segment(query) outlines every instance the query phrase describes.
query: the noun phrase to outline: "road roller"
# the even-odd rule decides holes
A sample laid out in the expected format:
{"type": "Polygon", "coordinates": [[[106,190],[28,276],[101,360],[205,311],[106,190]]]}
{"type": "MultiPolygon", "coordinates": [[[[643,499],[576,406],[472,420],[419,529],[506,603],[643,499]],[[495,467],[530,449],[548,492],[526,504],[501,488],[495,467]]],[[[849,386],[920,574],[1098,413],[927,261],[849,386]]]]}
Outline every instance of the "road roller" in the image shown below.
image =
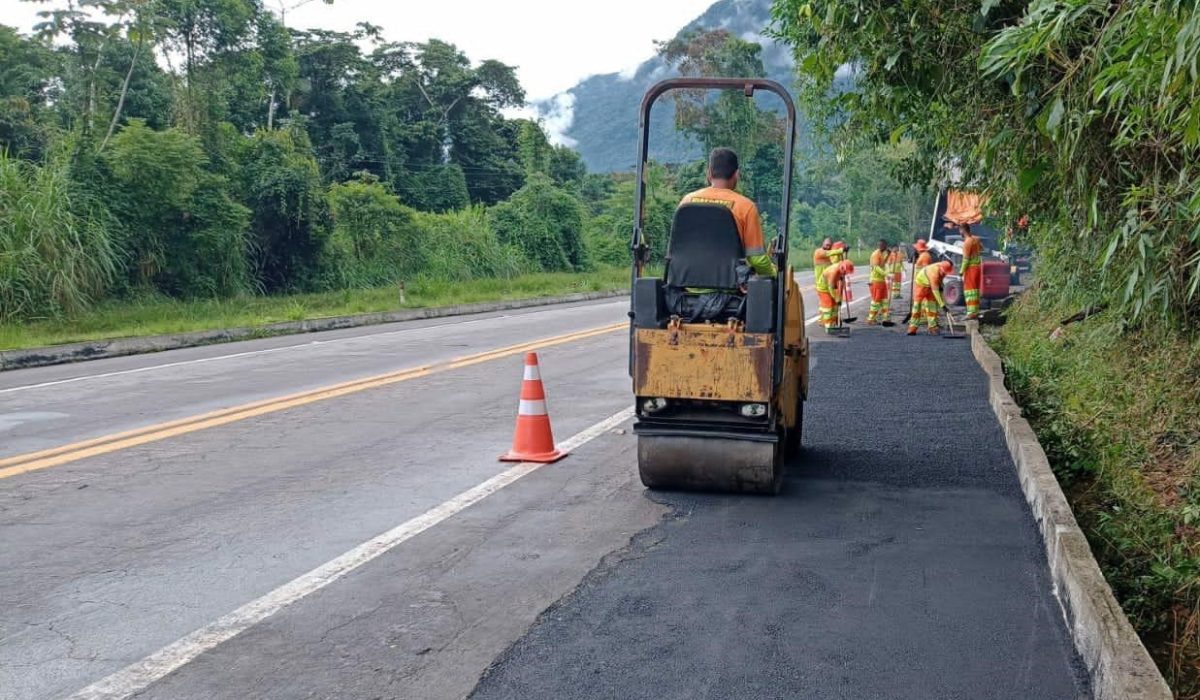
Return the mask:
{"type": "Polygon", "coordinates": [[[787,90],[775,81],[746,78],[674,78],[657,83],[646,92],[640,107],[639,155],[636,176],[629,366],[635,400],[638,467],[642,484],[651,489],[778,494],[788,456],[800,447],[808,386],[809,344],[805,333],[803,299],[788,260],[788,231],[795,122],[794,103],[787,90]],[[783,100],[786,111],[782,198],[778,232],[768,248],[779,272],[776,279],[751,275],[733,215],[726,206],[689,202],[676,209],[660,274],[648,274],[650,244],[644,233],[651,108],[657,99],[674,90],[738,90],[749,100],[759,91],[773,93],[783,100]]]}

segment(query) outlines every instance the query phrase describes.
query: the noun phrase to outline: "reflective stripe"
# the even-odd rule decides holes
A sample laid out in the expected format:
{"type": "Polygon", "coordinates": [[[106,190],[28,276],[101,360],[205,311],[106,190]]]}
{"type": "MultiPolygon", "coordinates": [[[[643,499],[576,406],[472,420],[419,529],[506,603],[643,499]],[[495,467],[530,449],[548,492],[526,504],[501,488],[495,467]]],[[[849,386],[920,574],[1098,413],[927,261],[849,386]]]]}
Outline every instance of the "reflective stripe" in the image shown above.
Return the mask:
{"type": "Polygon", "coordinates": [[[540,380],[540,376],[539,367],[536,365],[526,365],[524,368],[524,373],[523,380],[540,380]]]}
{"type": "Polygon", "coordinates": [[[547,415],[546,405],[544,400],[528,400],[522,399],[519,403],[519,415],[532,416],[547,415]]]}

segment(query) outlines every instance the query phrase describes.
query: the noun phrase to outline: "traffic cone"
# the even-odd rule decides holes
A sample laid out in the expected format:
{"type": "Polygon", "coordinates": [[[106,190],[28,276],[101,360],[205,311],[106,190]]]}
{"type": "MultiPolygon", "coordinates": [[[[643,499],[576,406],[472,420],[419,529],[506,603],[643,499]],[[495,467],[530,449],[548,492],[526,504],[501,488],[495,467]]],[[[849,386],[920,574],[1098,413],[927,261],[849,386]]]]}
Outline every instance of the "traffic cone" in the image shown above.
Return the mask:
{"type": "Polygon", "coordinates": [[[556,449],[546,408],[545,395],[540,376],[537,354],[531,351],[525,358],[524,375],[512,447],[510,451],[500,457],[500,461],[550,463],[560,459],[567,454],[556,449]]]}

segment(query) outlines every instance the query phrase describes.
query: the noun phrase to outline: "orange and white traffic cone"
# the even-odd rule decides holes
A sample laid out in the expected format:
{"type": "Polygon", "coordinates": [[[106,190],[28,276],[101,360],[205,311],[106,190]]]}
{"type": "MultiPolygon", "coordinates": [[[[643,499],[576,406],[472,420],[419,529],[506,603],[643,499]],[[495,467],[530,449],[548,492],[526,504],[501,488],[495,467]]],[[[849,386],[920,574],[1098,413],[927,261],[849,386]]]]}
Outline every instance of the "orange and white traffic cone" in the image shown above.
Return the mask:
{"type": "Polygon", "coordinates": [[[524,375],[512,447],[510,451],[500,457],[500,461],[550,463],[565,457],[566,453],[556,449],[546,406],[544,390],[540,376],[537,354],[530,351],[525,358],[524,375]]]}

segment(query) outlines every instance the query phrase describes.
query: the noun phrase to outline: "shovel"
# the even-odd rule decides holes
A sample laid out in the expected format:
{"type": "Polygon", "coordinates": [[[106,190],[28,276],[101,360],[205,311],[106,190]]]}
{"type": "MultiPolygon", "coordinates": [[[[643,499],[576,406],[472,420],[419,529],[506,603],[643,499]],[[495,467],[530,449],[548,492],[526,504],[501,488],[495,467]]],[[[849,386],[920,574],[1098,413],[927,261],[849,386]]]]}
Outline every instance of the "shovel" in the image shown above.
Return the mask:
{"type": "Polygon", "coordinates": [[[941,337],[951,339],[963,339],[967,337],[965,334],[957,332],[956,333],[954,319],[948,309],[945,314],[950,330],[950,332],[942,335],[941,337]]]}
{"type": "Polygon", "coordinates": [[[844,299],[842,305],[847,315],[842,319],[842,322],[847,323],[853,323],[859,319],[856,317],[849,316],[849,305],[844,299]]]}

